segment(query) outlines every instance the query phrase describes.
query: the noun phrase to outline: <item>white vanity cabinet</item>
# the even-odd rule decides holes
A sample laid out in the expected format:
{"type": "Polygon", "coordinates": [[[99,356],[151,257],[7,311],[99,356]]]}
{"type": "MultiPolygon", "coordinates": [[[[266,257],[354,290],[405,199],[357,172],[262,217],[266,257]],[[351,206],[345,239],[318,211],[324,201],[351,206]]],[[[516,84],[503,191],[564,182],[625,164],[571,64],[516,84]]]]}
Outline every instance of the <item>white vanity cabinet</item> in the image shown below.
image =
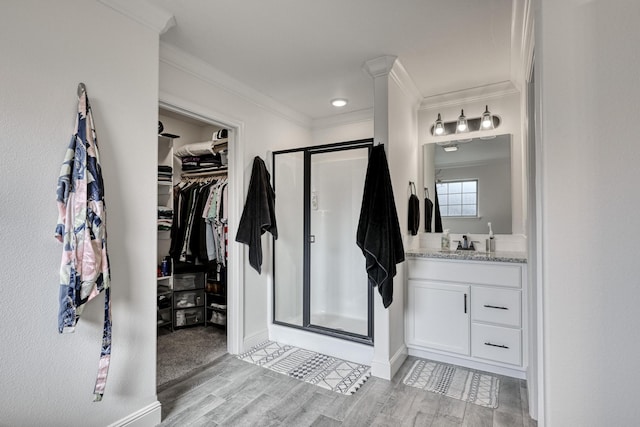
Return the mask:
{"type": "Polygon", "coordinates": [[[415,257],[407,260],[406,343],[411,355],[515,377],[524,378],[526,366],[526,317],[525,312],[526,264],[515,262],[496,262],[469,260],[425,258],[415,257]]]}
{"type": "Polygon", "coordinates": [[[410,307],[409,311],[413,313],[411,325],[412,342],[417,345],[459,354],[468,355],[470,350],[469,336],[470,332],[468,301],[470,287],[465,285],[447,284],[437,282],[417,280],[409,280],[408,302],[410,307]]]}

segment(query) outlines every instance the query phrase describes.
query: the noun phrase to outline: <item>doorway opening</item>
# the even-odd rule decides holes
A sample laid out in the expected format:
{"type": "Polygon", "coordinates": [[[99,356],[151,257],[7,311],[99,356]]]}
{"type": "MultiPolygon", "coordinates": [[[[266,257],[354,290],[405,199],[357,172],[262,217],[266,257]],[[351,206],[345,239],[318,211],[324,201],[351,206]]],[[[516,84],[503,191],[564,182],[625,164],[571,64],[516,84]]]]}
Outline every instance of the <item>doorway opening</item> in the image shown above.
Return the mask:
{"type": "Polygon", "coordinates": [[[237,309],[229,297],[234,275],[230,270],[234,253],[230,248],[229,229],[235,222],[235,210],[230,208],[234,201],[230,194],[236,187],[229,185],[233,165],[230,152],[236,139],[236,128],[161,102],[159,109],[158,145],[157,325],[157,389],[162,390],[182,380],[227,353],[231,339],[228,333],[237,309]]]}

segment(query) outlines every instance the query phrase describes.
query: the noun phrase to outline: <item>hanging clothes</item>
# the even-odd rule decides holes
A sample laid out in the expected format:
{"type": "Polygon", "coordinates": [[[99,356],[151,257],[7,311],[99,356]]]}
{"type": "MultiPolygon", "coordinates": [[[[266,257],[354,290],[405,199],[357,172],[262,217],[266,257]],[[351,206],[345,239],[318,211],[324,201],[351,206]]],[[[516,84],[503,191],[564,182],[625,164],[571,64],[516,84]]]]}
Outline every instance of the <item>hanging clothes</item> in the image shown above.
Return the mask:
{"type": "Polygon", "coordinates": [[[224,228],[227,223],[227,196],[228,180],[224,178],[216,180],[213,176],[182,181],[174,187],[174,215],[171,242],[170,255],[175,261],[202,265],[214,261],[225,266],[227,249],[224,239],[224,228]]]}
{"type": "Polygon", "coordinates": [[[420,219],[419,204],[419,200],[416,194],[415,188],[415,184],[411,181],[410,183],[411,194],[409,198],[408,211],[408,228],[410,235],[414,236],[418,234],[419,228],[420,219]]]}
{"type": "Polygon", "coordinates": [[[270,182],[270,175],[263,160],[257,156],[254,159],[247,197],[236,235],[236,241],[242,243],[249,245],[249,263],[259,274],[261,273],[262,255],[261,236],[268,230],[276,240],[278,236],[275,212],[275,194],[270,182]]]}
{"type": "Polygon", "coordinates": [[[101,353],[98,373],[94,390],[94,401],[100,401],[104,393],[110,360],[111,348],[110,277],[109,259],[107,252],[106,212],[104,197],[104,186],[92,113],[86,92],[82,83],[79,89],[79,99],[75,130],[67,149],[58,180],[57,188],[58,220],[54,237],[63,244],[63,249],[60,273],[60,308],[58,320],[59,333],[69,333],[74,331],[85,305],[103,291],[105,292],[105,313],[101,353]]]}
{"type": "Polygon", "coordinates": [[[360,216],[356,236],[357,244],[361,249],[366,259],[366,269],[370,286],[377,286],[385,308],[389,307],[393,300],[393,278],[396,274],[396,264],[404,261],[404,251],[386,156],[384,146],[380,144],[372,148],[367,168],[360,216]]]}
{"type": "Polygon", "coordinates": [[[442,233],[443,231],[442,221],[438,199],[437,188],[437,184],[436,182],[435,189],[435,203],[434,208],[435,212],[434,227],[434,232],[438,233],[442,233]]]}
{"type": "Polygon", "coordinates": [[[429,198],[429,193],[427,188],[425,188],[425,198],[424,202],[425,206],[425,232],[432,232],[432,223],[433,207],[433,203],[429,198]]]}
{"type": "Polygon", "coordinates": [[[205,223],[206,244],[204,249],[206,252],[206,256],[209,261],[216,261],[219,265],[226,266],[227,252],[227,244],[225,240],[225,227],[227,226],[228,184],[228,180],[224,179],[216,182],[212,187],[202,215],[205,223]]]}

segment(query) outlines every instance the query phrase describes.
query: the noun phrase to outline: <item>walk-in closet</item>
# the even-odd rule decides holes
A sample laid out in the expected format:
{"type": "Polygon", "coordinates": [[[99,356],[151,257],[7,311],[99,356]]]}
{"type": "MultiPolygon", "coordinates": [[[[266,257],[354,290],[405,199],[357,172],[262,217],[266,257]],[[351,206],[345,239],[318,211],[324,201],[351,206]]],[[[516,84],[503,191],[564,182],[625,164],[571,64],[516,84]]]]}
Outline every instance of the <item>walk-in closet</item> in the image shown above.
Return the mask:
{"type": "Polygon", "coordinates": [[[228,162],[229,144],[233,136],[230,129],[160,107],[158,129],[157,299],[157,386],[159,390],[205,366],[227,351],[226,325],[227,321],[228,209],[229,205],[228,162]]]}

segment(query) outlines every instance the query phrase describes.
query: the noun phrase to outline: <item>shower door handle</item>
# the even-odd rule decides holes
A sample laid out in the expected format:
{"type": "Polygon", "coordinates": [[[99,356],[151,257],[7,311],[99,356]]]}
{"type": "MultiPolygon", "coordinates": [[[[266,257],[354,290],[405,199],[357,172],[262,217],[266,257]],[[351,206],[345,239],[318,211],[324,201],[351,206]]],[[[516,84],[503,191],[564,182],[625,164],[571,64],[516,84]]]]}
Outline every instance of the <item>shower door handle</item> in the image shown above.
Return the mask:
{"type": "Polygon", "coordinates": [[[309,242],[311,243],[315,243],[315,235],[310,235],[309,238],[309,242]]]}

